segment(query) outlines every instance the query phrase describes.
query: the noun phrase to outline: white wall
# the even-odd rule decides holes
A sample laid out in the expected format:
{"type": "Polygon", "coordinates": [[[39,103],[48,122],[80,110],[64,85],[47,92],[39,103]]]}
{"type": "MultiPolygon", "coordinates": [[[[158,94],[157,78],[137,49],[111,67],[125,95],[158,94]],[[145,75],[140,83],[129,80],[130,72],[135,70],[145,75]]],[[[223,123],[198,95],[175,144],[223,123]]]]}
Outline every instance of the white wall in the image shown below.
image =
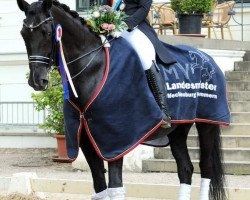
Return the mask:
{"type": "MultiPolygon", "coordinates": [[[[1,16],[0,23],[0,54],[4,53],[15,52],[24,52],[25,50],[24,42],[21,38],[20,31],[22,26],[22,22],[25,17],[23,12],[20,11],[17,5],[16,0],[0,0],[0,18],[1,16]]],[[[74,1],[60,0],[61,3],[66,3],[71,9],[75,9],[76,7],[76,1],[74,1]]],[[[35,1],[29,0],[27,2],[31,3],[35,1]]]]}
{"type": "MultiPolygon", "coordinates": [[[[25,46],[22,37],[21,39],[20,31],[22,26],[22,22],[25,17],[23,12],[19,10],[17,5],[16,0],[0,0],[0,101],[31,101],[31,92],[35,92],[28,86],[27,82],[26,75],[28,71],[28,65],[26,61],[27,59],[25,46]]],[[[75,9],[76,5],[75,1],[60,0],[61,3],[66,3],[71,9],[75,9]]],[[[35,1],[29,0],[27,2],[31,3],[35,1]]]]}

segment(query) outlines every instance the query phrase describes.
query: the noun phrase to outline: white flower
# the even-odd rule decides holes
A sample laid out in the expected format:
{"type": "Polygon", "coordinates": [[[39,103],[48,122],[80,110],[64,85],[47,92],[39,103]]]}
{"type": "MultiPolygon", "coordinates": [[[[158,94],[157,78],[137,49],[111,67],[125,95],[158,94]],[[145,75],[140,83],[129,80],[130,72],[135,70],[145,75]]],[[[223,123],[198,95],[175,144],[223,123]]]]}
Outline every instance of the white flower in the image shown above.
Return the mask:
{"type": "Polygon", "coordinates": [[[115,38],[117,38],[121,36],[122,32],[120,31],[115,31],[111,32],[111,35],[115,38]]]}
{"type": "Polygon", "coordinates": [[[93,13],[93,17],[96,18],[100,17],[100,15],[99,11],[94,11],[93,13]]]}
{"type": "Polygon", "coordinates": [[[127,30],[128,29],[128,25],[123,21],[121,21],[120,26],[121,29],[123,30],[127,30]]]}
{"type": "Polygon", "coordinates": [[[120,11],[114,11],[111,7],[107,6],[101,6],[96,8],[90,12],[91,14],[89,21],[90,22],[92,22],[88,24],[93,28],[93,30],[96,32],[100,34],[108,35],[110,34],[114,36],[112,37],[119,37],[121,32],[128,29],[127,25],[124,21],[124,20],[127,16],[124,12],[120,11]]]}

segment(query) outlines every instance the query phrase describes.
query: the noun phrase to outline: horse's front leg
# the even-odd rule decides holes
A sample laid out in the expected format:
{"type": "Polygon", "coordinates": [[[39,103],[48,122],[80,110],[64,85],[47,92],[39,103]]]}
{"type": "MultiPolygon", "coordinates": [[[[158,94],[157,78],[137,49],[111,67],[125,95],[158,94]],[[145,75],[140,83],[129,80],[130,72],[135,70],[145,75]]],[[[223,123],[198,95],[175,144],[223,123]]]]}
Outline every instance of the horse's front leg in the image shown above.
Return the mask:
{"type": "Polygon", "coordinates": [[[109,196],[108,196],[106,180],[105,179],[105,173],[106,171],[104,167],[104,161],[98,156],[91,143],[86,133],[84,132],[83,132],[80,146],[82,150],[90,168],[93,180],[93,182],[95,193],[91,197],[92,200],[110,200],[109,196]]]}
{"type": "Polygon", "coordinates": [[[179,195],[178,200],[190,200],[191,192],[191,186],[193,170],[193,166],[190,158],[188,152],[187,145],[186,140],[187,142],[187,136],[192,124],[188,124],[186,125],[178,125],[178,126],[173,132],[169,134],[169,138],[171,150],[177,164],[178,177],[179,177],[180,184],[179,195]]]}
{"type": "Polygon", "coordinates": [[[124,200],[125,198],[125,190],[123,186],[122,173],[123,162],[123,158],[120,159],[115,161],[113,161],[108,163],[109,175],[108,193],[111,200],[124,200]]]}

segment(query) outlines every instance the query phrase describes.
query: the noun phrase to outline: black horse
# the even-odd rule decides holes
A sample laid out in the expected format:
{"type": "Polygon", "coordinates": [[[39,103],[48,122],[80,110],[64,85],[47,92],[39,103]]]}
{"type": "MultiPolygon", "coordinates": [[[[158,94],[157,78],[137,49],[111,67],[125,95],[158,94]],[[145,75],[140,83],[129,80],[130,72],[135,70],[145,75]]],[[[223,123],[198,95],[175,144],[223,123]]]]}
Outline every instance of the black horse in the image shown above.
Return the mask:
{"type": "MultiPolygon", "coordinates": [[[[36,90],[45,90],[48,85],[48,75],[51,69],[52,65],[57,65],[56,51],[57,45],[54,39],[55,25],[59,23],[63,26],[63,36],[62,40],[65,58],[68,61],[74,61],[69,66],[69,70],[72,75],[78,74],[73,80],[77,92],[79,97],[75,98],[70,89],[70,101],[81,108],[85,106],[102,80],[105,72],[105,51],[103,51],[101,39],[88,27],[84,19],[80,18],[76,12],[69,9],[69,7],[54,0],[48,0],[40,1],[29,4],[23,0],[17,0],[20,10],[24,11],[26,16],[21,33],[26,45],[29,62],[30,72],[28,84],[36,90]],[[98,50],[98,56],[95,55],[98,50]],[[86,68],[81,66],[87,66],[86,68]]],[[[200,153],[200,168],[202,181],[201,186],[201,195],[200,200],[208,199],[208,189],[210,199],[219,200],[223,200],[227,198],[224,188],[224,173],[222,163],[222,159],[220,141],[220,129],[218,124],[212,124],[201,122],[196,122],[196,127],[199,135],[200,153]]],[[[79,147],[80,146],[86,158],[91,170],[95,193],[91,199],[125,199],[125,193],[122,180],[122,173],[123,157],[108,162],[108,172],[109,176],[108,185],[106,184],[104,162],[97,153],[85,131],[82,131],[79,147]]],[[[185,124],[174,124],[170,129],[160,130],[161,134],[168,135],[171,150],[177,163],[178,175],[181,185],[179,196],[179,200],[186,200],[190,199],[190,188],[193,171],[193,166],[189,156],[186,142],[188,133],[193,123],[187,123],[185,124]]]]}

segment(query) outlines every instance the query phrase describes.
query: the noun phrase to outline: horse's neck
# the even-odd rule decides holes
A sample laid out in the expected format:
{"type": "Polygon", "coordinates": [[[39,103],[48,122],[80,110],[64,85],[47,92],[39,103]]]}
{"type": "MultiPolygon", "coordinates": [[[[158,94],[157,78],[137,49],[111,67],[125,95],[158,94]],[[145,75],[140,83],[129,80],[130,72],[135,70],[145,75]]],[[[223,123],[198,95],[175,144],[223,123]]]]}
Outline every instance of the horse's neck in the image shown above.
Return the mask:
{"type": "Polygon", "coordinates": [[[54,6],[53,5],[52,13],[54,20],[56,24],[54,25],[61,24],[62,28],[62,40],[65,57],[65,58],[67,62],[71,61],[80,56],[92,50],[101,44],[101,40],[92,33],[86,25],[80,24],[82,23],[78,20],[74,18],[67,13],[61,9],[54,6]]]}
{"type": "MultiPolygon", "coordinates": [[[[66,62],[71,61],[91,51],[101,45],[101,40],[97,37],[90,31],[86,25],[82,25],[81,23],[64,12],[60,9],[54,7],[52,15],[53,15],[55,21],[61,24],[63,29],[62,38],[63,48],[65,56],[66,62]]],[[[78,106],[82,108],[87,102],[90,98],[93,93],[99,85],[102,79],[104,73],[105,61],[105,56],[103,51],[100,51],[98,54],[84,71],[78,76],[73,81],[77,91],[79,98],[75,99],[70,89],[70,97],[78,106]]],[[[87,56],[82,58],[71,64],[68,67],[71,74],[73,76],[79,72],[85,67],[87,66],[89,62],[96,52],[94,52],[87,56]]]]}

